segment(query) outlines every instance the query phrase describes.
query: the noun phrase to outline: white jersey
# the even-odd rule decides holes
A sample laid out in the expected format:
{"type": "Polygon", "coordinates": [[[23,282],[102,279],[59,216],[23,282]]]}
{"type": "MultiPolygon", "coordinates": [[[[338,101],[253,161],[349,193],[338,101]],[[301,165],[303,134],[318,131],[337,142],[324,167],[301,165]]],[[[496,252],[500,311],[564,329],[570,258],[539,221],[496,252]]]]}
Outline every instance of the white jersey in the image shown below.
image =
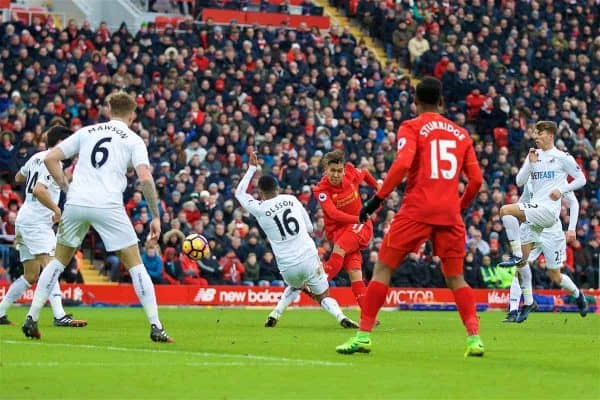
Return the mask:
{"type": "MultiPolygon", "coordinates": [[[[564,193],[562,197],[568,201],[569,215],[569,225],[568,230],[575,230],[579,213],[579,203],[574,193],[572,191],[564,193]]],[[[528,203],[532,201],[532,184],[530,179],[525,186],[522,194],[518,202],[521,203],[528,203]]],[[[544,228],[542,235],[542,240],[545,233],[563,234],[562,222],[558,220],[549,228],[544,228]]]]}
{"type": "Polygon", "coordinates": [[[16,220],[16,224],[23,226],[44,225],[52,225],[52,218],[54,214],[52,211],[39,202],[33,194],[33,190],[38,182],[44,185],[47,189],[53,202],[57,205],[60,195],[60,188],[56,183],[48,171],[45,165],[44,160],[48,150],[34,154],[19,171],[26,179],[25,201],[18,213],[16,220]]]}
{"type": "Polygon", "coordinates": [[[256,166],[250,166],[236,189],[235,195],[242,206],[250,212],[257,220],[271,244],[280,271],[284,272],[287,268],[295,266],[310,258],[318,257],[318,253],[314,242],[309,234],[313,229],[312,223],[307,212],[299,200],[291,195],[280,195],[264,201],[258,201],[247,193],[248,186],[256,170],[256,166]]]}
{"type": "Polygon", "coordinates": [[[79,153],[78,160],[74,170],[73,179],[67,194],[67,205],[74,205],[99,208],[123,207],[123,195],[127,182],[126,175],[128,166],[149,165],[148,153],[144,141],[124,123],[116,120],[97,124],[82,128],[58,145],[68,159],[79,153]]]}
{"type": "Polygon", "coordinates": [[[529,162],[528,155],[523,166],[518,173],[516,181],[518,186],[524,186],[529,180],[531,183],[531,197],[530,202],[542,204],[549,208],[554,213],[557,218],[560,213],[561,205],[561,200],[554,201],[550,198],[550,194],[553,190],[558,189],[563,193],[579,189],[585,184],[585,177],[572,156],[553,147],[547,151],[537,150],[538,160],[534,163],[529,162]],[[567,175],[575,178],[571,183],[567,183],[567,175]]]}

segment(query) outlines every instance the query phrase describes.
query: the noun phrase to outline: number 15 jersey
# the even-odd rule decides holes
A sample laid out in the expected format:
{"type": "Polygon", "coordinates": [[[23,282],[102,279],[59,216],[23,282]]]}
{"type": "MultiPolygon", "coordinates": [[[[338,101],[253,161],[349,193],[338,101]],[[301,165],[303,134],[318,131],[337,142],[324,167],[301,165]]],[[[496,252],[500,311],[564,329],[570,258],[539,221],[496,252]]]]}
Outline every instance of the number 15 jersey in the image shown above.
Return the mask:
{"type": "Polygon", "coordinates": [[[123,207],[123,195],[127,182],[126,174],[129,166],[149,165],[148,153],[143,139],[135,133],[123,122],[116,120],[97,124],[82,128],[58,145],[68,159],[79,153],[78,160],[73,175],[73,181],[69,187],[66,204],[99,208],[123,207]]]}
{"type": "MultiPolygon", "coordinates": [[[[415,118],[404,122],[398,131],[397,152],[396,162],[402,162],[402,158],[412,159],[408,170],[405,194],[400,211],[414,220],[433,225],[462,225],[461,209],[468,205],[462,203],[470,203],[476,193],[469,193],[461,199],[458,189],[460,176],[463,171],[469,179],[481,174],[469,134],[466,130],[439,114],[433,113],[424,113],[415,118]]],[[[393,174],[393,167],[389,173],[393,174]]]]}
{"type": "Polygon", "coordinates": [[[250,166],[236,189],[235,196],[242,206],[254,216],[265,233],[270,243],[280,271],[284,272],[288,268],[298,265],[308,259],[318,257],[316,246],[309,233],[313,231],[312,223],[307,212],[299,200],[291,195],[278,195],[273,198],[262,201],[257,200],[247,193],[248,186],[256,170],[255,166],[250,166]]]}

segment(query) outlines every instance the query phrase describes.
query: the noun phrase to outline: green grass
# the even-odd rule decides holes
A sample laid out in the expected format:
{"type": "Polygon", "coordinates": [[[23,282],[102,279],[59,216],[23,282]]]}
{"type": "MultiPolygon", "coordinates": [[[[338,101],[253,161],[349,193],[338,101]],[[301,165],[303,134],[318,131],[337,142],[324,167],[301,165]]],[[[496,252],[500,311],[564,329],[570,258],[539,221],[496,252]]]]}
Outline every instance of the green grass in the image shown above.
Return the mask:
{"type": "MultiPolygon", "coordinates": [[[[483,358],[464,359],[465,335],[456,312],[385,312],[380,314],[381,326],[373,333],[373,353],[344,356],[336,354],[334,348],[354,333],[337,326],[329,315],[319,310],[289,310],[274,330],[262,326],[268,310],[197,308],[161,308],[161,317],[168,331],[177,341],[173,344],[155,344],[148,339],[149,331],[142,309],[107,309],[77,308],[74,316],[89,319],[89,326],[84,329],[51,327],[51,311],[44,309],[41,320],[42,341],[25,340],[18,326],[0,326],[0,399],[24,398],[31,399],[129,399],[133,398],[218,399],[318,399],[457,398],[600,399],[600,317],[593,314],[582,320],[577,314],[532,314],[525,324],[501,324],[502,313],[493,312],[481,313],[481,330],[487,353],[483,358]]],[[[26,308],[14,308],[8,314],[21,324],[26,308]]],[[[349,311],[352,317],[357,317],[357,311],[349,311]]]]}

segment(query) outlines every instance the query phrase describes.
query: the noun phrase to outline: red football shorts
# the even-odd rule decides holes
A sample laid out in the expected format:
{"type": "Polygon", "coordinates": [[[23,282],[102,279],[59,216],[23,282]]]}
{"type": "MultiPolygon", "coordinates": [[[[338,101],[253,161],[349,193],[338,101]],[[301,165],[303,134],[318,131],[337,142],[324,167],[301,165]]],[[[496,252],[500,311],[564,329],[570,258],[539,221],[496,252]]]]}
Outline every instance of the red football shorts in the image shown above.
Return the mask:
{"type": "Polygon", "coordinates": [[[347,228],[339,233],[334,241],[334,244],[342,248],[345,252],[344,262],[343,265],[345,270],[354,270],[362,268],[362,257],[361,250],[365,249],[368,246],[373,234],[373,228],[371,220],[363,224],[355,224],[347,228]]]}
{"type": "Polygon", "coordinates": [[[442,269],[445,276],[451,276],[462,274],[462,261],[466,253],[465,246],[465,230],[464,225],[432,225],[416,221],[405,215],[397,213],[391,225],[382,242],[379,253],[379,260],[388,266],[395,269],[401,264],[409,253],[417,251],[421,244],[431,238],[433,245],[433,254],[439,256],[442,260],[442,269]],[[456,262],[458,258],[461,262],[456,262]]]}

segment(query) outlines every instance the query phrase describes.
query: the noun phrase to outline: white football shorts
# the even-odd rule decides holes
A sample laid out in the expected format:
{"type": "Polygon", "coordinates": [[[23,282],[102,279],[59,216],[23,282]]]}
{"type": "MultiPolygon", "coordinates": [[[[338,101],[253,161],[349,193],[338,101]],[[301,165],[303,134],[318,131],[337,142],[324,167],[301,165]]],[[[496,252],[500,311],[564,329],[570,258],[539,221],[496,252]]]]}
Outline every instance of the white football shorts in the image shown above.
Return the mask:
{"type": "Polygon", "coordinates": [[[544,231],[540,234],[540,238],[539,242],[535,242],[528,259],[530,262],[534,262],[543,253],[546,263],[546,267],[549,269],[561,269],[566,258],[566,239],[563,231],[544,231]]]}
{"type": "Polygon", "coordinates": [[[138,243],[138,240],[128,215],[123,207],[111,208],[102,208],[86,207],[66,204],[59,226],[57,242],[63,245],[74,248],[79,247],[88,231],[91,225],[99,235],[103,242],[106,250],[110,252],[124,249],[138,243]]]}
{"type": "Polygon", "coordinates": [[[297,289],[301,289],[307,286],[314,295],[319,295],[325,292],[329,287],[326,274],[323,269],[322,264],[318,256],[312,257],[295,266],[290,267],[283,271],[281,273],[286,283],[290,286],[297,289]]]}
{"type": "Polygon", "coordinates": [[[53,257],[56,245],[56,236],[54,232],[52,224],[24,225],[16,224],[15,229],[16,234],[15,239],[16,246],[19,252],[21,262],[35,259],[36,255],[47,254],[53,257]]]}

